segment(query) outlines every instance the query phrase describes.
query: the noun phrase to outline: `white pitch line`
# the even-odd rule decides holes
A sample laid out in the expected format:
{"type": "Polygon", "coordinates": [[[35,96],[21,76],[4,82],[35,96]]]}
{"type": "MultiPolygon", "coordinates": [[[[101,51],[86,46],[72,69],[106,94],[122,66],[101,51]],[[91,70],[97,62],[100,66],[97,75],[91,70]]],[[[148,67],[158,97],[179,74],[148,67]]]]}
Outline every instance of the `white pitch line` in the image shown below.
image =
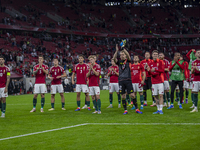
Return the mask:
{"type": "Polygon", "coordinates": [[[24,137],[28,136],[33,135],[44,133],[55,131],[66,129],[71,128],[82,126],[87,125],[87,123],[83,123],[85,124],[79,124],[65,127],[54,129],[48,130],[37,132],[26,134],[16,136],[4,138],[0,139],[0,141],[1,141],[17,138],[24,137]]]}
{"type": "Polygon", "coordinates": [[[45,133],[54,131],[63,130],[65,129],[77,127],[89,125],[142,125],[140,126],[145,125],[153,126],[156,125],[191,125],[189,126],[193,125],[191,126],[196,125],[200,125],[200,123],[82,123],[84,124],[79,124],[65,127],[54,129],[48,130],[37,132],[26,134],[16,136],[4,138],[0,139],[0,141],[2,141],[12,139],[23,137],[34,135],[41,134],[41,133],[45,133]]]}
{"type": "Polygon", "coordinates": [[[200,125],[200,123],[88,123],[88,125],[151,125],[149,126],[154,125],[200,125]]]}

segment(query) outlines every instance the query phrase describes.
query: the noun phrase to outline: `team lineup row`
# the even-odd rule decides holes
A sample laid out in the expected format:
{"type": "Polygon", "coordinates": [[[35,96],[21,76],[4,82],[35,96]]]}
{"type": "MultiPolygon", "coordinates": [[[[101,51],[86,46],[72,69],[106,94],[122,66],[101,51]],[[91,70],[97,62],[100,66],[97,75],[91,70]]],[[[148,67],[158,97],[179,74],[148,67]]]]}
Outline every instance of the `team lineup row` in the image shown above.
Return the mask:
{"type": "MultiPolygon", "coordinates": [[[[119,51],[118,45],[116,45],[116,51],[111,61],[112,66],[108,70],[108,77],[110,77],[109,90],[109,96],[110,104],[107,108],[112,108],[113,92],[117,92],[119,105],[117,106],[121,108],[121,99],[124,110],[124,114],[128,114],[126,98],[130,95],[131,99],[131,104],[129,100],[129,105],[133,105],[132,109],[136,109],[136,113],[142,114],[137,105],[136,93],[138,92],[140,96],[141,110],[143,106],[147,106],[147,100],[146,91],[151,89],[152,93],[153,103],[151,106],[157,106],[157,111],[153,114],[163,114],[163,106],[167,106],[166,97],[168,102],[168,109],[174,108],[174,92],[178,85],[180,92],[179,108],[182,109],[183,95],[183,90],[186,90],[186,99],[188,96],[189,81],[192,89],[192,100],[193,104],[192,108],[195,108],[190,112],[198,112],[197,106],[198,100],[198,93],[200,89],[200,50],[192,50],[186,55],[190,60],[189,64],[183,60],[181,55],[177,51],[174,55],[174,60],[170,62],[164,59],[164,53],[159,53],[156,49],[152,53],[152,59],[151,61],[149,52],[145,52],[145,59],[140,62],[139,58],[136,54],[133,59],[134,63],[132,65],[130,56],[126,49],[124,46],[120,52],[120,60],[117,59],[117,55],[119,51]],[[172,82],[171,89],[171,93],[169,93],[169,72],[171,72],[170,78],[172,82]]],[[[101,114],[101,103],[100,96],[99,79],[101,68],[96,62],[96,56],[93,55],[89,56],[89,64],[84,63],[84,56],[79,54],[79,63],[74,67],[72,77],[72,84],[75,85],[75,75],[76,77],[77,106],[79,107],[74,111],[80,111],[80,95],[82,91],[85,95],[85,105],[83,108],[90,110],[90,99],[89,95],[92,97],[93,105],[95,109],[94,113],[101,114]]],[[[36,79],[34,89],[33,108],[30,112],[36,112],[37,96],[41,93],[41,107],[40,111],[44,113],[45,94],[47,91],[45,82],[46,74],[51,81],[51,108],[49,111],[54,111],[55,94],[60,93],[62,105],[62,110],[65,110],[64,106],[65,104],[64,91],[61,82],[61,78],[65,78],[66,74],[63,68],[58,65],[58,59],[54,58],[53,63],[55,65],[48,70],[47,66],[43,64],[44,59],[43,56],[39,56],[38,59],[39,63],[34,66],[33,72],[36,79]]],[[[1,117],[5,117],[7,91],[10,78],[10,71],[8,67],[4,65],[4,60],[3,56],[0,56],[0,96],[1,100],[0,105],[2,112],[1,117]]]]}

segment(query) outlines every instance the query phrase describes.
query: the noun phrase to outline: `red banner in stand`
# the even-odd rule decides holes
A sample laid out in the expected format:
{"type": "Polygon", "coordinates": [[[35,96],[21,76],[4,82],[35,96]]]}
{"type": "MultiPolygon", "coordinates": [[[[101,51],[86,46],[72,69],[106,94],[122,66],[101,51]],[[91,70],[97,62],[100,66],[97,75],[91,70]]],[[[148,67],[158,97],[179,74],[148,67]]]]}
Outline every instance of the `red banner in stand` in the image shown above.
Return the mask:
{"type": "Polygon", "coordinates": [[[60,29],[43,28],[37,27],[19,26],[12,25],[8,25],[0,24],[0,29],[17,30],[26,31],[41,32],[45,31],[49,33],[67,34],[81,35],[86,36],[106,37],[126,38],[195,38],[200,37],[200,34],[148,34],[144,35],[136,34],[110,34],[106,33],[90,32],[76,31],[60,29]]]}

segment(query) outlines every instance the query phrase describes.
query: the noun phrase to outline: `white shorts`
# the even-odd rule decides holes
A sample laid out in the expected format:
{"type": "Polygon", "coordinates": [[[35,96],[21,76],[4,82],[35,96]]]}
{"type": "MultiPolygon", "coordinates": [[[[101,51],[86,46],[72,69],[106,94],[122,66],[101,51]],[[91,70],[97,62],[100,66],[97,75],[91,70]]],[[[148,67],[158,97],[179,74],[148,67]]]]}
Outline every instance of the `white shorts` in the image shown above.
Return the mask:
{"type": "Polygon", "coordinates": [[[193,81],[193,86],[192,91],[195,92],[199,92],[200,90],[200,81],[193,81]]]}
{"type": "Polygon", "coordinates": [[[47,89],[45,84],[35,84],[34,87],[34,94],[42,94],[47,93],[47,89]]]}
{"type": "Polygon", "coordinates": [[[169,81],[164,81],[164,91],[169,90],[170,89],[169,85],[169,81]]]}
{"type": "Polygon", "coordinates": [[[51,94],[62,93],[64,93],[63,85],[61,84],[57,84],[59,85],[51,85],[51,94]]]}
{"type": "Polygon", "coordinates": [[[192,91],[193,87],[193,82],[190,82],[189,85],[189,89],[191,89],[192,91]]]}
{"type": "Polygon", "coordinates": [[[152,95],[154,96],[161,95],[162,94],[163,96],[164,92],[164,84],[162,83],[158,83],[160,84],[152,84],[152,95]]]}
{"type": "Polygon", "coordinates": [[[119,92],[119,84],[117,83],[109,83],[109,92],[111,93],[115,92],[119,92]]]}
{"type": "Polygon", "coordinates": [[[139,83],[132,83],[134,93],[135,92],[143,92],[143,87],[140,87],[139,89],[139,83]]]}
{"type": "Polygon", "coordinates": [[[189,89],[189,82],[185,81],[184,82],[183,88],[188,89],[189,89]]]}
{"type": "Polygon", "coordinates": [[[97,86],[93,86],[89,87],[89,95],[100,95],[100,88],[97,86]]]}
{"type": "Polygon", "coordinates": [[[81,92],[82,91],[84,93],[89,93],[89,90],[87,85],[83,84],[76,84],[76,92],[81,92]]]}
{"type": "Polygon", "coordinates": [[[0,98],[7,97],[8,97],[8,93],[4,93],[5,87],[4,88],[0,88],[0,98]]]}

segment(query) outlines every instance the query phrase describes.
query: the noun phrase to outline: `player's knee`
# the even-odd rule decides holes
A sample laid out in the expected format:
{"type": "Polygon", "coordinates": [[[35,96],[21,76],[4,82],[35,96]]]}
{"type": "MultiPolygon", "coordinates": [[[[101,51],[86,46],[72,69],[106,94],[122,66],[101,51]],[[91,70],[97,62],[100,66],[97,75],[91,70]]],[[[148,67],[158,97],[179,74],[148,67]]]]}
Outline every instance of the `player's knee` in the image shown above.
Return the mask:
{"type": "Polygon", "coordinates": [[[131,98],[135,99],[133,98],[135,98],[135,94],[133,93],[130,94],[131,98]]]}
{"type": "Polygon", "coordinates": [[[126,94],[122,94],[121,96],[123,100],[124,99],[126,98],[126,94]]]}
{"type": "Polygon", "coordinates": [[[92,99],[93,100],[95,100],[95,96],[93,94],[92,99]]]}
{"type": "Polygon", "coordinates": [[[100,95],[96,95],[96,99],[100,99],[100,95]]]}
{"type": "Polygon", "coordinates": [[[34,94],[34,99],[37,99],[38,94],[34,94]]]}
{"type": "Polygon", "coordinates": [[[51,98],[54,98],[56,96],[53,94],[51,94],[51,98]]]}
{"type": "Polygon", "coordinates": [[[80,97],[80,93],[77,93],[77,97],[80,97]]]}

